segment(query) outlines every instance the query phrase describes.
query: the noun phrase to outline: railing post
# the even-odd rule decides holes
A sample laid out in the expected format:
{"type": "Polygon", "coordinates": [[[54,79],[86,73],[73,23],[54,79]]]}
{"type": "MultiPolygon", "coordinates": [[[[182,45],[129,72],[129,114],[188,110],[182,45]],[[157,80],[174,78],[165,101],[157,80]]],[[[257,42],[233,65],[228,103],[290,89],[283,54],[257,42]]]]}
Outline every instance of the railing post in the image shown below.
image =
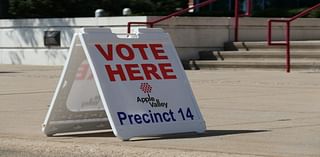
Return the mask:
{"type": "Polygon", "coordinates": [[[290,46],[290,21],[287,21],[286,24],[286,69],[287,73],[290,73],[291,69],[291,61],[290,46]]]}
{"type": "Polygon", "coordinates": [[[128,22],[127,29],[127,33],[130,34],[131,32],[131,22],[128,22]]]}
{"type": "Polygon", "coordinates": [[[251,16],[252,14],[252,0],[246,0],[246,7],[247,11],[246,12],[246,16],[251,16]]]}
{"type": "Polygon", "coordinates": [[[240,9],[238,8],[240,8],[239,4],[240,6],[239,0],[235,0],[234,18],[234,39],[237,43],[239,36],[239,20],[240,16],[251,16],[252,12],[251,9],[252,11],[252,0],[246,0],[246,13],[244,14],[240,14],[240,9]]]}
{"type": "Polygon", "coordinates": [[[272,20],[269,20],[268,23],[268,36],[267,37],[268,45],[271,45],[271,42],[272,38],[271,40],[272,36],[272,20]]]}
{"type": "Polygon", "coordinates": [[[268,45],[282,45],[286,47],[286,71],[289,73],[291,71],[291,67],[290,45],[290,20],[269,20],[268,23],[268,34],[267,38],[268,42],[268,45]],[[280,42],[274,43],[272,41],[272,22],[282,23],[286,23],[284,35],[285,37],[284,42],[280,42]]]}
{"type": "Polygon", "coordinates": [[[235,0],[235,5],[234,16],[235,14],[234,19],[234,39],[237,43],[238,39],[238,34],[239,20],[239,0],[235,0]]]}

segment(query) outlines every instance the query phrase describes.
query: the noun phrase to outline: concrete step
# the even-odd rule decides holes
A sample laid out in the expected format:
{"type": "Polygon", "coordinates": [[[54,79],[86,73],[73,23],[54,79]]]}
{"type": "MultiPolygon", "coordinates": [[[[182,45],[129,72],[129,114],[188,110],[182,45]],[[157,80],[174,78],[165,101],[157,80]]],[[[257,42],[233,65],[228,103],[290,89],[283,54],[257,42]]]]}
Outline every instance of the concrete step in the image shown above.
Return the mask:
{"type": "MultiPolygon", "coordinates": [[[[195,60],[184,62],[186,69],[208,69],[231,68],[252,68],[257,69],[261,68],[266,69],[285,69],[286,61],[286,55],[285,46],[268,46],[266,42],[231,42],[225,44],[225,51],[205,51],[199,52],[199,60],[195,60]]],[[[320,41],[291,41],[291,65],[292,69],[316,70],[320,70],[320,41]]]]}
{"type": "MultiPolygon", "coordinates": [[[[283,51],[287,48],[284,46],[270,46],[266,43],[268,42],[227,42],[226,44],[225,42],[224,49],[227,51],[255,51],[259,50],[268,51],[273,51],[278,50],[278,51],[282,50],[283,51]]],[[[310,41],[291,41],[290,43],[291,47],[291,51],[306,51],[304,50],[313,51],[319,51],[320,49],[320,41],[317,41],[314,40],[310,41]]],[[[280,41],[278,42],[282,42],[284,41],[280,41]]]]}
{"type": "MultiPolygon", "coordinates": [[[[286,52],[280,51],[231,51],[201,51],[203,52],[199,52],[199,59],[202,60],[220,60],[239,59],[260,59],[277,58],[286,58],[286,52]]],[[[320,61],[320,49],[318,52],[314,51],[297,51],[291,52],[291,58],[300,58],[305,59],[303,58],[314,59],[319,59],[320,61]]]]}
{"type": "MultiPolygon", "coordinates": [[[[261,60],[257,61],[249,60],[227,61],[213,61],[195,60],[189,61],[189,68],[186,69],[189,69],[199,70],[208,69],[214,69],[231,68],[236,69],[240,68],[251,69],[285,69],[285,64],[286,66],[285,60],[273,59],[275,60],[261,60]]],[[[299,60],[292,60],[291,64],[291,68],[293,69],[304,70],[319,70],[320,68],[320,61],[313,61],[301,59],[299,60]]]]}

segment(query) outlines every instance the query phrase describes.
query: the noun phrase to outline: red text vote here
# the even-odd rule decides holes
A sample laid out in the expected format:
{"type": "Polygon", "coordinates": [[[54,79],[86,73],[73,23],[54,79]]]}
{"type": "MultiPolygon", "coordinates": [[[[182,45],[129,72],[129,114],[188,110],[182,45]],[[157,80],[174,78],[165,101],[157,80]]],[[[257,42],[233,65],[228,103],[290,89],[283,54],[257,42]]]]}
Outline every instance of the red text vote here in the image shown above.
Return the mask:
{"type": "Polygon", "coordinates": [[[99,44],[95,44],[95,47],[97,50],[106,61],[106,63],[110,62],[114,64],[105,64],[105,68],[106,72],[109,77],[110,81],[123,81],[146,80],[164,80],[177,79],[177,77],[171,63],[169,61],[165,51],[162,44],[104,44],[106,45],[99,44]],[[134,61],[138,59],[138,58],[144,62],[142,63],[137,63],[131,64],[127,62],[134,61]],[[115,58],[120,59],[121,62],[114,63],[115,58]],[[153,63],[157,61],[161,61],[161,63],[153,63]]]}

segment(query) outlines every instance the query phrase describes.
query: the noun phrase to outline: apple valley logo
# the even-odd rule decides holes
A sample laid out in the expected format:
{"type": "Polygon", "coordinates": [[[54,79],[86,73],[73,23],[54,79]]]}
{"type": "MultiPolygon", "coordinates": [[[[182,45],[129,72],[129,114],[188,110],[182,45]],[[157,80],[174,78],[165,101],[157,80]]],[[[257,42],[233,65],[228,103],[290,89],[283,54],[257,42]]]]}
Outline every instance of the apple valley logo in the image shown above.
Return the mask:
{"type": "Polygon", "coordinates": [[[144,92],[145,93],[149,93],[147,94],[151,93],[152,89],[152,86],[147,83],[141,83],[140,88],[140,90],[144,92]]]}
{"type": "Polygon", "coordinates": [[[160,99],[154,97],[150,95],[152,91],[152,86],[147,83],[141,83],[140,88],[140,90],[144,93],[148,95],[145,97],[137,97],[137,102],[140,103],[147,103],[152,107],[163,107],[167,108],[168,107],[168,103],[166,102],[161,102],[160,99]]]}

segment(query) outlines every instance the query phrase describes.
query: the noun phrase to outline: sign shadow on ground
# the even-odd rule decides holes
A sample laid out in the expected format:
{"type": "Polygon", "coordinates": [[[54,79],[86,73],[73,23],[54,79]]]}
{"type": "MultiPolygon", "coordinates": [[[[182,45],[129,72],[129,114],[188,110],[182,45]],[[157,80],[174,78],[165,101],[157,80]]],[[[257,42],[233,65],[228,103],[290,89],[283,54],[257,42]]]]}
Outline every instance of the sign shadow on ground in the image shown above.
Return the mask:
{"type": "Polygon", "coordinates": [[[195,133],[194,132],[190,133],[173,134],[169,134],[155,137],[147,138],[133,139],[130,141],[138,141],[155,140],[161,140],[174,139],[178,139],[197,138],[210,137],[221,136],[236,135],[243,134],[256,133],[263,132],[267,132],[270,130],[206,130],[206,132],[201,134],[195,133]]]}
{"type": "MultiPolygon", "coordinates": [[[[158,136],[149,137],[135,138],[134,138],[129,141],[139,141],[158,140],[177,139],[199,138],[208,137],[222,136],[237,135],[242,134],[257,133],[264,132],[268,132],[271,130],[207,130],[206,132],[201,134],[195,133],[186,133],[170,134],[158,136]]],[[[56,135],[56,137],[115,137],[115,136],[112,131],[108,131],[110,132],[91,133],[87,133],[68,135],[56,135]]]]}

